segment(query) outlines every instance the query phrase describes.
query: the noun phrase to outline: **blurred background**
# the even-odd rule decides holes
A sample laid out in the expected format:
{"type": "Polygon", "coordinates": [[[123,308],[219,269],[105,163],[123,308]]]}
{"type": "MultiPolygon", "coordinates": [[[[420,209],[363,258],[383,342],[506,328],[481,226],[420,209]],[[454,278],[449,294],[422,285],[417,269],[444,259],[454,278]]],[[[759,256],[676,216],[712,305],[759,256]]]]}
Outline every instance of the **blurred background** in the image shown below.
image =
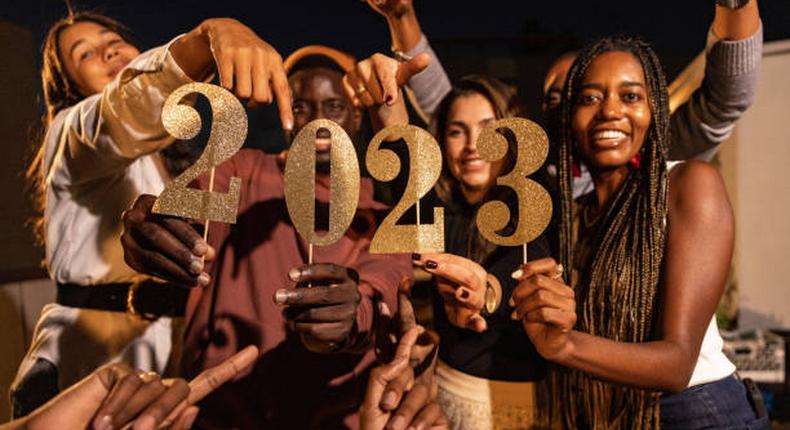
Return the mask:
{"type": "MultiPolygon", "coordinates": [[[[544,71],[559,54],[578,48],[596,36],[615,33],[638,34],[655,46],[671,80],[703,50],[714,9],[714,1],[672,1],[654,2],[614,0],[603,2],[554,0],[549,2],[491,0],[483,1],[414,0],[421,25],[452,79],[471,73],[491,74],[517,86],[530,115],[539,113],[544,71]]],[[[790,184],[784,176],[790,157],[790,0],[759,0],[766,44],[757,101],[740,121],[731,139],[723,145],[716,162],[722,168],[736,212],[737,242],[732,274],[719,314],[722,328],[790,330],[790,266],[784,259],[790,256],[790,184]]],[[[63,0],[3,0],[0,4],[0,180],[0,323],[3,327],[0,350],[0,423],[8,418],[7,388],[26,349],[41,306],[53,300],[54,289],[40,265],[42,250],[35,246],[27,220],[31,216],[23,173],[36,139],[42,112],[39,71],[41,42],[49,25],[68,12],[63,0]]],[[[389,32],[384,18],[358,0],[325,1],[279,0],[248,2],[231,0],[215,1],[175,0],[100,1],[72,0],[75,9],[100,11],[128,25],[143,50],[164,43],[210,17],[226,16],[237,18],[258,32],[284,56],[307,44],[327,44],[361,58],[390,50],[389,32]]],[[[767,393],[779,414],[789,414],[790,405],[779,404],[790,391],[784,374],[787,368],[782,340],[760,333],[747,346],[762,342],[762,352],[748,351],[748,367],[765,355],[767,393]],[[777,345],[766,354],[767,346],[777,345]]],[[[277,152],[284,143],[271,107],[250,112],[250,132],[247,145],[277,152]]]]}

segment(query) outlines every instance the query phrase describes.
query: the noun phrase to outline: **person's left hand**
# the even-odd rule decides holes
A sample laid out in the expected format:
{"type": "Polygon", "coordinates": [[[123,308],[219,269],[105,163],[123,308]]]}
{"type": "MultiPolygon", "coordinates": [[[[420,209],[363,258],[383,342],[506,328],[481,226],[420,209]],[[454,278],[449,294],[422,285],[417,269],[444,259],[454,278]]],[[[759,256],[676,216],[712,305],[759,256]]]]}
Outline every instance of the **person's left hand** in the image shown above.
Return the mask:
{"type": "Polygon", "coordinates": [[[560,266],[551,257],[528,262],[513,275],[520,280],[513,292],[509,304],[516,309],[512,313],[512,319],[522,320],[525,330],[536,349],[547,360],[558,361],[565,357],[571,348],[570,335],[577,319],[575,293],[573,289],[563,283],[560,266]]]}
{"type": "Polygon", "coordinates": [[[355,327],[357,308],[362,296],[358,290],[359,274],[353,269],[329,263],[307,264],[290,270],[289,275],[290,280],[298,284],[296,289],[280,289],[275,292],[274,299],[275,303],[287,306],[284,312],[286,318],[300,334],[302,342],[307,349],[316,352],[333,352],[341,349],[353,334],[355,327]]]}
{"type": "Polygon", "coordinates": [[[367,0],[367,4],[374,10],[389,19],[397,19],[408,13],[414,13],[412,0],[367,0]]]}
{"type": "Polygon", "coordinates": [[[348,97],[357,106],[363,106],[369,110],[375,131],[391,125],[404,125],[409,123],[408,115],[400,88],[413,76],[422,71],[428,66],[431,60],[429,54],[421,53],[410,60],[402,63],[390,57],[377,53],[366,59],[357,63],[355,70],[348,73],[343,78],[344,88],[348,97]]]}

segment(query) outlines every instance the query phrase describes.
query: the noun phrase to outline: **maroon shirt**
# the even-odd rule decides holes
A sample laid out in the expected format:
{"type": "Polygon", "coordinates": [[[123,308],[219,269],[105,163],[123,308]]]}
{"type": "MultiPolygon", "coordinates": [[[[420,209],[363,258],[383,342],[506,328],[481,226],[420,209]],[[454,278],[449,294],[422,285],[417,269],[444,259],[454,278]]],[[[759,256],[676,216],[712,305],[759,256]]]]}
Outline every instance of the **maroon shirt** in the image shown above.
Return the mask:
{"type": "MultiPolygon", "coordinates": [[[[358,424],[356,413],[363,395],[367,372],[376,358],[373,350],[374,326],[388,326],[389,322],[377,316],[376,301],[385,301],[394,314],[397,306],[397,289],[401,280],[412,273],[410,261],[406,255],[369,254],[368,247],[375,228],[376,212],[387,208],[374,200],[372,182],[366,178],[361,181],[359,206],[352,225],[343,237],[333,245],[314,248],[314,261],[334,263],[356,269],[360,276],[359,288],[362,298],[357,309],[356,324],[358,330],[350,345],[356,352],[320,354],[307,351],[300,342],[298,334],[288,327],[282,313],[283,308],[272,301],[276,289],[295,287],[286,275],[291,268],[305,264],[307,260],[307,245],[291,224],[284,199],[283,164],[279,157],[246,148],[215,169],[215,191],[226,191],[230,176],[240,177],[242,181],[237,224],[210,223],[209,242],[217,251],[217,257],[208,270],[214,282],[191,299],[182,364],[184,374],[192,378],[204,369],[218,364],[251,343],[260,347],[261,356],[252,370],[238,381],[226,384],[201,402],[201,414],[197,426],[205,428],[239,428],[250,429],[273,428],[306,429],[357,428],[358,424]]],[[[316,185],[317,213],[327,208],[329,177],[317,175],[316,185]]]]}

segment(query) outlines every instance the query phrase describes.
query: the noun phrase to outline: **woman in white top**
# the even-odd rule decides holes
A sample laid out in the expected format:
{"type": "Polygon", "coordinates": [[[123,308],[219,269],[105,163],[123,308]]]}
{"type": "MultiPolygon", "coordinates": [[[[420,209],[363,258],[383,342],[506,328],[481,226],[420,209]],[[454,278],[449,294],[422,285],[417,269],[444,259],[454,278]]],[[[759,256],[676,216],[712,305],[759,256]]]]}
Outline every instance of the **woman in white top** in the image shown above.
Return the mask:
{"type": "Polygon", "coordinates": [[[509,301],[537,350],[545,358],[561,365],[552,373],[554,416],[568,428],[768,428],[767,417],[758,417],[743,386],[734,376],[734,366],[722,355],[720,336],[712,319],[727,278],[734,242],[733,215],[722,179],[714,168],[703,162],[690,161],[669,170],[666,161],[669,138],[669,113],[666,80],[654,51],[642,41],[626,37],[604,38],[585,49],[572,65],[563,91],[560,160],[560,265],[550,258],[531,262],[514,275],[521,280],[509,301]],[[573,201],[572,166],[579,159],[590,168],[595,191],[573,201]]]}
{"type": "MultiPolygon", "coordinates": [[[[122,213],[140,193],[159,194],[169,176],[158,152],[174,141],[160,122],[162,103],[173,90],[195,80],[205,80],[218,71],[221,84],[246,101],[269,104],[276,97],[285,129],[292,125],[289,89],[279,54],[247,27],[232,19],[211,19],[161,47],[140,54],[122,24],[101,15],[78,12],[53,24],[43,46],[42,78],[46,107],[46,134],[30,171],[42,216],[37,227],[45,246],[47,269],[58,287],[57,301],[44,307],[28,353],[21,364],[12,388],[14,416],[22,416],[106,362],[122,360],[137,368],[164,373],[180,341],[180,334],[172,330],[173,317],[183,315],[188,290],[141,279],[125,262],[120,242],[122,213]]],[[[192,273],[182,273],[187,285],[206,285],[201,259],[196,259],[192,273]]],[[[206,243],[195,243],[196,255],[208,252],[206,243]]]]}

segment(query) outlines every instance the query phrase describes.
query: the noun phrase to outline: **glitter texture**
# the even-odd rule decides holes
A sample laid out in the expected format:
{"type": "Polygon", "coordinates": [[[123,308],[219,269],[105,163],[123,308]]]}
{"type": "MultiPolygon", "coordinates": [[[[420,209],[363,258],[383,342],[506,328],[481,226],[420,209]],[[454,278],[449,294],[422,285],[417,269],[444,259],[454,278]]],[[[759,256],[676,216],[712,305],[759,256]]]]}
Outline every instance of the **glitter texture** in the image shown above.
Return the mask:
{"type": "Polygon", "coordinates": [[[218,86],[204,83],[190,83],[180,87],[169,96],[164,105],[162,115],[162,122],[166,130],[177,139],[189,139],[195,137],[201,129],[201,120],[198,113],[192,106],[180,104],[184,97],[194,93],[202,94],[207,98],[211,106],[213,119],[207,145],[200,158],[178,177],[170,181],[158,198],[153,208],[154,213],[170,215],[201,220],[206,220],[235,223],[237,214],[241,180],[237,177],[231,177],[228,192],[224,193],[204,191],[188,187],[189,184],[201,174],[208,171],[238,152],[246,138],[248,126],[246,112],[241,104],[232,93],[218,86]]]}
{"type": "Polygon", "coordinates": [[[404,140],[408,148],[410,164],[410,175],[402,197],[398,203],[380,225],[371,242],[370,253],[409,253],[444,252],[444,209],[440,207],[434,208],[434,224],[399,225],[395,224],[407,210],[414,205],[434,186],[440,175],[442,162],[440,146],[429,132],[412,125],[393,125],[378,132],[371,141],[366,156],[366,163],[368,170],[373,177],[381,181],[392,181],[401,169],[399,159],[393,151],[379,148],[384,139],[390,141],[400,138],[404,140]]]}
{"type": "Polygon", "coordinates": [[[515,246],[524,244],[537,238],[549,224],[552,212],[552,203],[548,192],[540,185],[526,177],[538,169],[544,162],[548,153],[548,139],[543,129],[533,122],[522,118],[508,118],[495,121],[485,127],[481,132],[477,141],[477,149],[481,158],[487,161],[498,161],[506,155],[508,148],[508,141],[502,133],[506,133],[505,129],[511,130],[517,141],[517,156],[514,168],[506,175],[497,178],[497,185],[506,186],[514,190],[518,199],[518,224],[513,234],[509,236],[503,236],[497,233],[506,226],[512,215],[504,202],[492,201],[481,206],[476,216],[476,221],[478,229],[485,239],[500,246],[515,246]]]}
{"type": "Polygon", "coordinates": [[[343,236],[353,220],[358,205],[360,185],[360,172],[355,149],[348,135],[337,123],[324,119],[317,119],[304,126],[292,143],[287,155],[285,174],[285,198],[289,215],[297,231],[308,243],[323,246],[332,244],[343,236]],[[321,127],[330,131],[332,140],[330,152],[331,161],[330,180],[329,225],[328,232],[321,237],[315,233],[315,163],[316,157],[315,148],[316,134],[321,127]]]}

